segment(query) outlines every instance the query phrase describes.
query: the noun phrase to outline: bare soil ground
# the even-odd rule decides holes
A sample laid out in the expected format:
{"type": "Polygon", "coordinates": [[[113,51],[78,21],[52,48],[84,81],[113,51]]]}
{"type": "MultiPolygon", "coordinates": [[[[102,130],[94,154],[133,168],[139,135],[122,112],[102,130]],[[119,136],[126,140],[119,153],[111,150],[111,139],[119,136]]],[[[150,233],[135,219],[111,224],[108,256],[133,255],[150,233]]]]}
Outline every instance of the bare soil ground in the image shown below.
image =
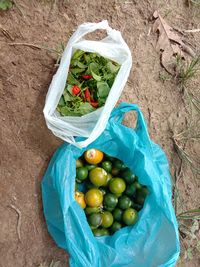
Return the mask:
{"type": "MultiPolygon", "coordinates": [[[[9,43],[29,43],[56,49],[62,43],[66,44],[72,32],[83,22],[97,22],[103,19],[107,19],[112,27],[121,31],[132,52],[133,62],[133,67],[127,84],[120,100],[139,104],[143,111],[148,122],[150,135],[166,152],[169,160],[172,174],[181,165],[172,140],[173,132],[178,133],[182,131],[187,124],[185,119],[187,116],[186,105],[181,92],[174,81],[168,77],[160,65],[159,55],[155,49],[156,35],[150,32],[152,15],[155,10],[159,11],[171,25],[182,30],[200,28],[200,7],[189,6],[182,0],[165,0],[108,1],[104,0],[66,1],[31,1],[17,0],[17,5],[8,11],[0,13],[0,126],[0,154],[0,262],[0,267],[28,267],[37,266],[43,261],[59,260],[62,266],[68,266],[68,257],[65,252],[57,248],[47,231],[42,210],[40,185],[43,174],[53,153],[61,142],[46,127],[42,112],[47,91],[55,70],[56,55],[44,49],[36,49],[23,45],[13,46],[9,43]]],[[[200,207],[199,201],[200,189],[199,181],[194,182],[189,166],[183,166],[183,171],[178,184],[184,210],[200,207]]],[[[183,241],[182,256],[178,266],[200,266],[199,252],[197,248],[197,239],[186,236],[183,241]]],[[[200,32],[186,35],[198,52],[200,40],[200,32]]],[[[190,84],[199,95],[200,76],[197,76],[190,84]]],[[[191,144],[188,151],[198,158],[197,147],[191,144]]],[[[130,115],[126,122],[132,127],[132,119],[130,115]]],[[[194,231],[195,236],[199,229],[198,222],[194,231]]]]}

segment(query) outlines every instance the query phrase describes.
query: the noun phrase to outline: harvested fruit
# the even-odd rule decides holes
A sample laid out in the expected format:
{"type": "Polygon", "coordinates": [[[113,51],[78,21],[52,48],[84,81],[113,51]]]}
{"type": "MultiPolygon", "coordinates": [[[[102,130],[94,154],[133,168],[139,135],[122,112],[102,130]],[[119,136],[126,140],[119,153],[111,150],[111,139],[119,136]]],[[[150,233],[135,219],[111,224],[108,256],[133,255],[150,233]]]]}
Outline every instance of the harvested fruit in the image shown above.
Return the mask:
{"type": "Polygon", "coordinates": [[[147,187],[143,186],[143,187],[138,189],[137,192],[137,194],[144,197],[145,198],[149,193],[149,189],[148,191],[147,187]]]}
{"type": "Polygon", "coordinates": [[[122,228],[122,224],[120,222],[116,222],[116,220],[112,225],[110,229],[112,233],[113,233],[121,229],[122,228]]]}
{"type": "Polygon", "coordinates": [[[114,220],[118,221],[118,222],[122,221],[123,210],[119,209],[120,208],[115,208],[113,212],[113,216],[114,220]]]}
{"type": "Polygon", "coordinates": [[[96,236],[99,237],[97,236],[102,236],[103,234],[102,233],[102,229],[100,229],[96,228],[98,229],[93,229],[92,231],[95,237],[96,236]]]}
{"type": "MultiPolygon", "coordinates": [[[[92,148],[84,153],[84,160],[82,156],[76,162],[76,172],[75,193],[75,197],[77,201],[84,210],[90,227],[94,235],[98,237],[113,234],[126,225],[127,226],[134,225],[138,219],[138,213],[144,206],[145,199],[149,193],[148,188],[140,183],[138,178],[133,173],[121,160],[109,156],[94,148],[92,148]]],[[[88,91],[85,96],[89,97],[88,91]]]]}
{"type": "Polygon", "coordinates": [[[117,176],[119,174],[120,170],[121,169],[119,169],[115,167],[114,167],[111,172],[113,176],[117,176]]]}
{"type": "Polygon", "coordinates": [[[94,149],[90,149],[88,150],[84,153],[84,157],[87,162],[91,164],[97,164],[101,162],[103,158],[103,154],[102,152],[98,150],[93,148],[94,149]]]}
{"type": "Polygon", "coordinates": [[[117,159],[114,163],[114,167],[119,170],[121,171],[127,168],[125,164],[120,160],[117,159]]]}
{"type": "Polygon", "coordinates": [[[91,183],[95,185],[96,186],[101,186],[106,185],[107,181],[107,173],[103,168],[97,167],[93,169],[89,172],[89,176],[91,183]]]}
{"type": "Polygon", "coordinates": [[[131,185],[128,185],[125,191],[125,194],[130,197],[132,196],[133,197],[134,196],[136,192],[136,188],[134,184],[129,184],[131,185]]]}
{"type": "Polygon", "coordinates": [[[81,159],[77,159],[76,162],[76,168],[83,167],[83,161],[81,159]]]}
{"type": "Polygon", "coordinates": [[[105,228],[107,228],[111,226],[113,222],[113,216],[111,212],[107,211],[105,211],[104,213],[103,211],[102,217],[102,221],[101,226],[105,228]]]}
{"type": "Polygon", "coordinates": [[[123,209],[123,210],[128,208],[131,207],[131,199],[127,196],[123,195],[125,196],[121,196],[118,201],[118,204],[119,208],[123,209]]]}
{"type": "MultiPolygon", "coordinates": [[[[89,180],[86,184],[86,188],[89,189],[91,189],[95,187],[89,180]]],[[[97,188],[97,187],[96,186],[96,188],[97,188]]]]}
{"type": "Polygon", "coordinates": [[[77,181],[82,181],[86,179],[88,175],[88,171],[86,167],[79,167],[78,169],[77,167],[76,174],[77,181]]]}
{"type": "Polygon", "coordinates": [[[108,208],[114,209],[116,206],[118,202],[118,199],[116,195],[109,193],[105,195],[104,198],[104,205],[107,209],[108,208]]]}
{"type": "Polygon", "coordinates": [[[126,184],[122,178],[113,178],[109,183],[109,188],[112,193],[116,194],[120,194],[124,192],[126,188],[126,184]]]}
{"type": "Polygon", "coordinates": [[[101,208],[99,207],[87,207],[85,208],[85,212],[88,216],[89,215],[93,213],[97,213],[101,211],[101,208]]]}
{"type": "Polygon", "coordinates": [[[109,235],[110,234],[108,229],[102,228],[101,230],[103,237],[105,235],[109,235]]]}
{"type": "Polygon", "coordinates": [[[112,179],[112,175],[109,173],[108,172],[107,177],[106,185],[108,185],[111,179],[112,179]]]}
{"type": "Polygon", "coordinates": [[[91,213],[93,214],[89,215],[88,220],[89,225],[94,229],[101,225],[102,221],[102,215],[99,213],[91,213]]]}
{"type": "Polygon", "coordinates": [[[94,235],[97,236],[102,236],[109,235],[109,233],[108,229],[102,228],[97,228],[99,229],[94,229],[92,230],[94,235]]]}
{"type": "Polygon", "coordinates": [[[108,161],[104,161],[103,163],[102,161],[102,167],[106,172],[110,173],[112,170],[112,162],[108,161]]]}
{"type": "Polygon", "coordinates": [[[85,209],[86,205],[84,197],[84,194],[81,192],[76,191],[75,194],[75,198],[78,203],[81,207],[81,208],[85,209]]]}
{"type": "Polygon", "coordinates": [[[131,172],[131,170],[127,168],[128,169],[125,169],[122,173],[122,175],[121,175],[124,180],[125,180],[127,184],[129,184],[133,183],[135,179],[135,175],[131,172]]]}
{"type": "Polygon", "coordinates": [[[136,199],[135,200],[136,203],[140,205],[143,205],[145,200],[145,197],[141,195],[137,195],[136,199]]]}
{"type": "Polygon", "coordinates": [[[85,201],[88,206],[93,207],[98,207],[102,204],[103,200],[103,195],[101,191],[98,189],[95,188],[88,190],[85,195],[85,201]]]}
{"type": "Polygon", "coordinates": [[[131,225],[135,224],[138,218],[138,216],[137,211],[132,208],[129,208],[125,210],[122,217],[124,223],[129,226],[130,225],[131,225]]]}
{"type": "Polygon", "coordinates": [[[141,189],[142,187],[142,185],[137,181],[136,181],[133,183],[136,189],[141,189]]]}
{"type": "Polygon", "coordinates": [[[89,171],[97,167],[97,166],[93,164],[89,164],[85,166],[88,170],[89,171]]]}

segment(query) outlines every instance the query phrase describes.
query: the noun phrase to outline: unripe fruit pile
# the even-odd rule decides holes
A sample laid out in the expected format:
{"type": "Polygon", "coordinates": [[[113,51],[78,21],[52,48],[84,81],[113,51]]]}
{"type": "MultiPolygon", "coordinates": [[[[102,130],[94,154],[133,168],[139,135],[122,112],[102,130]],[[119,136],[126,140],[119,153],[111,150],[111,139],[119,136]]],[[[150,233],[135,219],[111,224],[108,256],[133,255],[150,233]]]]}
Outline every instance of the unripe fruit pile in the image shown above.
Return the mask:
{"type": "Polygon", "coordinates": [[[140,184],[137,177],[132,172],[123,162],[118,159],[111,157],[100,151],[94,148],[86,151],[83,156],[76,161],[76,176],[75,199],[84,210],[89,224],[95,236],[100,236],[112,234],[123,227],[133,225],[138,221],[138,213],[142,208],[146,197],[149,193],[147,187],[140,184]]]}

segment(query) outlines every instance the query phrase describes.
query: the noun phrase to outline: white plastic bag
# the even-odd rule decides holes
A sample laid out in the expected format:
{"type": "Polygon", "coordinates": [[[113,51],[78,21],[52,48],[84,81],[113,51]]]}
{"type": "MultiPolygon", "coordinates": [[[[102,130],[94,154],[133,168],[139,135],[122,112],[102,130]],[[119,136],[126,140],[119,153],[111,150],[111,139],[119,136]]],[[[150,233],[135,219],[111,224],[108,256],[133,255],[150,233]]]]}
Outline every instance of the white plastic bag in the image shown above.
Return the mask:
{"type": "Polygon", "coordinates": [[[120,32],[109,27],[108,22],[105,20],[99,23],[85,23],[79,26],[77,30],[70,39],[63,53],[59,67],[51,82],[46,98],[45,106],[43,111],[48,128],[57,136],[67,142],[79,147],[85,147],[98,138],[105,128],[111,112],[118,100],[128,78],[132,63],[131,53],[127,45],[123,39],[120,32]],[[67,78],[70,61],[73,52],[78,49],[90,52],[96,52],[103,56],[119,63],[121,66],[106,101],[105,105],[95,111],[80,117],[70,116],[61,116],[56,110],[57,105],[64,90],[67,78]],[[99,29],[104,29],[107,33],[107,37],[102,40],[98,41],[87,40],[82,38],[87,34],[99,29]],[[88,138],[83,141],[77,143],[74,138],[78,136],[88,138]]]}

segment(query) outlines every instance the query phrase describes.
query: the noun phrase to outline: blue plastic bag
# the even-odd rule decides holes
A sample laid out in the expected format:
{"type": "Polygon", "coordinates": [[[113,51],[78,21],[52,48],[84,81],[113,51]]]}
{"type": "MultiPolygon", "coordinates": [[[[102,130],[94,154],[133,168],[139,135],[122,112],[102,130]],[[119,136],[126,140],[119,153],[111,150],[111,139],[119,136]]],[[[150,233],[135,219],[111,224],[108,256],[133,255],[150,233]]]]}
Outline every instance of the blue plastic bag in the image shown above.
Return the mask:
{"type": "Polygon", "coordinates": [[[70,266],[77,267],[162,267],[174,266],[179,255],[179,247],[178,228],[174,211],[171,200],[172,194],[170,177],[167,159],[161,148],[150,140],[145,122],[142,114],[137,105],[123,103],[113,111],[106,129],[99,138],[85,149],[80,149],[72,145],[64,143],[56,152],[51,160],[42,182],[42,193],[44,212],[49,231],[58,246],[66,250],[70,256],[70,266]],[[141,183],[147,186],[150,192],[145,201],[144,207],[139,213],[139,221],[133,226],[125,227],[118,231],[113,236],[94,237],[87,222],[86,217],[84,212],[74,198],[75,178],[76,171],[75,162],[88,148],[96,148],[108,154],[121,160],[138,176],[141,183]],[[131,110],[137,111],[137,128],[131,129],[121,124],[124,114],[131,110]]]}

